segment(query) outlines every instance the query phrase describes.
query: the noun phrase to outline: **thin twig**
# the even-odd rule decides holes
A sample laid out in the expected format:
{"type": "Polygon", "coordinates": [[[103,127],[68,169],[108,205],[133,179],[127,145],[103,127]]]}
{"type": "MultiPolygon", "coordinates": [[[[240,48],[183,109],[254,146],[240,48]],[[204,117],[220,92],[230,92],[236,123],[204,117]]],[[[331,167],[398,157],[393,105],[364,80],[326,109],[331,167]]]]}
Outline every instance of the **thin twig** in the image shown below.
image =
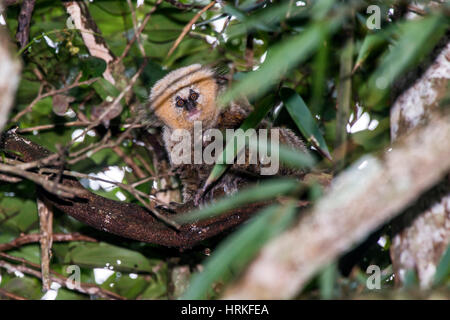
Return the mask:
{"type": "Polygon", "coordinates": [[[49,290],[51,285],[50,276],[50,269],[51,251],[52,245],[53,223],[53,213],[49,204],[45,203],[45,201],[38,198],[37,201],[37,205],[39,217],[40,231],[41,267],[42,279],[43,291],[45,292],[49,290]]]}
{"type": "Polygon", "coordinates": [[[55,153],[48,156],[42,159],[37,160],[32,162],[23,163],[16,165],[16,168],[22,170],[27,170],[38,167],[43,166],[50,164],[55,164],[55,161],[59,158],[59,154],[55,153]]]}
{"type": "MultiPolygon", "coordinates": [[[[111,184],[123,189],[128,192],[132,194],[133,196],[137,194],[146,199],[152,200],[156,202],[160,205],[168,206],[167,204],[158,200],[158,199],[151,195],[149,195],[135,188],[142,184],[151,180],[154,180],[159,178],[168,176],[169,175],[151,176],[147,177],[134,183],[129,185],[119,182],[106,179],[86,174],[73,171],[64,170],[62,173],[63,175],[81,179],[85,179],[99,181],[111,184]]],[[[47,168],[42,168],[39,173],[57,173],[59,170],[47,168]]]]}
{"type": "Polygon", "coordinates": [[[183,29],[182,32],[176,40],[175,42],[169,51],[167,57],[170,57],[175,50],[181,42],[182,40],[191,29],[193,24],[199,19],[201,15],[213,6],[216,2],[216,0],[213,0],[206,6],[201,9],[189,22],[183,29]]]}
{"type": "Polygon", "coordinates": [[[4,174],[0,174],[0,181],[2,181],[12,183],[17,183],[22,181],[22,179],[20,178],[15,177],[6,175],[4,174]]]}
{"type": "MultiPolygon", "coordinates": [[[[118,63],[123,60],[130,50],[135,41],[139,38],[145,27],[149,21],[151,16],[156,10],[159,5],[162,1],[163,0],[158,0],[155,4],[155,6],[147,13],[138,29],[135,28],[135,32],[133,37],[127,45],[121,55],[114,63],[118,63]]],[[[142,54],[145,58],[145,51],[143,51],[143,47],[141,50],[142,54]]]]}
{"type": "Polygon", "coordinates": [[[15,294],[9,292],[5,290],[0,288],[0,296],[3,296],[9,299],[16,300],[27,300],[26,298],[19,296],[15,294]]]}
{"type": "MultiPolygon", "coordinates": [[[[189,248],[201,241],[212,237],[245,221],[268,202],[260,202],[241,207],[219,217],[215,217],[205,220],[196,222],[195,225],[185,224],[178,230],[168,226],[145,208],[136,204],[107,199],[86,190],[86,194],[77,199],[61,201],[54,197],[46,197],[49,202],[59,210],[84,223],[97,229],[131,239],[173,247],[189,248]]],[[[21,159],[28,161],[33,161],[48,155],[50,151],[12,132],[9,132],[3,136],[2,143],[3,149],[20,152],[21,159]]],[[[188,211],[194,206],[189,202],[175,208],[171,218],[188,211]]],[[[76,179],[62,179],[62,183],[71,187],[84,188],[76,179]]]]}
{"type": "Polygon", "coordinates": [[[53,129],[57,127],[84,127],[89,125],[93,123],[92,122],[78,121],[73,121],[71,122],[60,123],[52,124],[40,125],[38,126],[20,129],[17,130],[18,133],[28,133],[36,131],[36,132],[39,131],[53,129]]]}
{"type": "Polygon", "coordinates": [[[117,146],[112,147],[112,150],[132,169],[137,178],[142,179],[148,176],[148,175],[144,173],[142,169],[137,165],[137,163],[132,160],[131,157],[126,154],[120,147],[120,146],[115,145],[117,146]]]}
{"type": "MultiPolygon", "coordinates": [[[[77,151],[72,152],[69,154],[69,158],[72,158],[77,157],[94,149],[98,146],[104,145],[107,144],[108,141],[111,136],[111,132],[109,129],[106,134],[104,136],[99,142],[91,144],[77,151]]],[[[124,134],[123,132],[122,136],[124,134]]],[[[72,139],[75,140],[77,139],[72,139]]]]}
{"type": "Polygon", "coordinates": [[[144,60],[139,69],[133,76],[130,80],[128,84],[121,92],[116,98],[101,114],[96,120],[96,121],[87,127],[79,136],[72,140],[75,141],[79,138],[84,136],[87,132],[95,127],[100,124],[103,119],[118,105],[119,105],[121,100],[125,95],[133,86],[143,71],[147,63],[147,60],[144,60]]]}
{"type": "Polygon", "coordinates": [[[138,25],[135,11],[132,3],[131,0],[127,0],[128,5],[130,9],[132,18],[134,33],[137,37],[136,36],[137,43],[143,57],[147,56],[146,55],[145,50],[142,44],[140,36],[140,32],[139,34],[137,33],[138,29],[138,25]]]}
{"type": "Polygon", "coordinates": [[[24,48],[27,44],[29,40],[30,26],[31,19],[35,4],[35,0],[23,0],[18,18],[18,24],[16,36],[16,39],[20,46],[20,48],[24,48]]]}
{"type": "MultiPolygon", "coordinates": [[[[6,243],[0,244],[0,252],[9,250],[31,243],[35,243],[40,241],[40,234],[26,234],[19,237],[10,242],[6,243]]],[[[52,242],[61,242],[80,241],[93,242],[97,242],[97,240],[93,238],[77,233],[73,233],[69,234],[52,234],[52,242]]]]}
{"type": "Polygon", "coordinates": [[[61,197],[69,198],[73,198],[77,196],[80,196],[86,193],[86,190],[76,188],[72,187],[49,180],[42,176],[41,175],[18,168],[15,166],[0,164],[0,172],[8,173],[22,177],[34,182],[43,187],[47,191],[61,197]]]}
{"type": "Polygon", "coordinates": [[[17,115],[10,121],[14,123],[18,121],[21,117],[27,113],[31,112],[34,105],[41,100],[47,97],[53,96],[57,94],[63,93],[69,90],[82,85],[89,85],[98,80],[100,78],[94,78],[92,79],[80,82],[76,81],[72,84],[60,89],[56,90],[52,90],[44,94],[42,94],[42,84],[40,90],[37,97],[24,109],[17,114],[17,115]]]}
{"type": "Polygon", "coordinates": [[[231,20],[232,17],[233,16],[229,15],[227,16],[222,29],[218,34],[215,41],[214,42],[212,46],[212,49],[216,48],[219,43],[219,39],[223,37],[223,35],[229,24],[231,20]]]}
{"type": "MultiPolygon", "coordinates": [[[[154,171],[141,155],[137,153],[136,156],[137,160],[141,163],[149,174],[153,176],[155,175],[155,173],[154,171]]],[[[147,173],[146,176],[148,176],[147,173]]]]}
{"type": "Polygon", "coordinates": [[[416,6],[412,5],[408,5],[408,10],[418,15],[424,16],[428,13],[426,11],[416,6]]]}
{"type": "Polygon", "coordinates": [[[167,0],[165,1],[171,4],[179,9],[190,9],[194,8],[196,9],[200,9],[204,8],[204,6],[192,4],[185,4],[180,2],[176,0],[167,0]]]}
{"type": "MultiPolygon", "coordinates": [[[[70,290],[78,291],[79,292],[85,294],[97,296],[104,298],[111,299],[125,300],[125,298],[115,293],[101,288],[95,285],[91,284],[84,283],[80,283],[72,288],[68,286],[67,278],[55,272],[51,272],[50,280],[57,283],[62,286],[70,290]]],[[[31,268],[24,265],[15,265],[2,260],[0,260],[0,267],[5,269],[11,273],[15,272],[19,272],[30,275],[42,279],[42,274],[41,272],[31,268]]],[[[19,258],[21,262],[30,266],[39,268],[39,266],[22,258],[19,258]]]]}

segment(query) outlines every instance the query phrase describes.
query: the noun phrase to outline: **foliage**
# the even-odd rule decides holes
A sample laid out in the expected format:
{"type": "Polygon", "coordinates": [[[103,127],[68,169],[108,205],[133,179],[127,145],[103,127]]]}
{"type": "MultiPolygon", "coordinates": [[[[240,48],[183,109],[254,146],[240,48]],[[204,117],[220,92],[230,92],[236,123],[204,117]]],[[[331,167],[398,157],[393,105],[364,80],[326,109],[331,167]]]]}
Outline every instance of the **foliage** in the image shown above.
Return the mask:
{"type": "MultiPolygon", "coordinates": [[[[448,18],[440,11],[428,11],[424,19],[406,20],[398,1],[295,1],[242,0],[224,1],[202,15],[171,56],[166,55],[184,28],[199,10],[194,8],[182,11],[164,0],[151,16],[140,37],[148,62],[132,89],[139,105],[146,105],[150,87],[170,70],[194,63],[200,63],[227,70],[233,78],[232,85],[221,98],[222,105],[244,94],[257,109],[244,125],[254,128],[263,118],[271,124],[289,127],[306,139],[314,159],[285,148],[280,152],[281,160],[296,167],[317,165],[321,170],[332,172],[335,164],[326,158],[334,158],[337,146],[336,96],[343,77],[351,77],[351,114],[345,127],[348,143],[343,169],[365,154],[381,150],[389,144],[389,110],[394,92],[393,83],[409,70],[425,60],[448,27],[448,18]],[[354,45],[352,74],[340,75],[340,56],[347,40],[354,45]],[[366,7],[375,2],[381,7],[381,30],[368,30],[366,7]]],[[[63,242],[54,244],[51,269],[67,276],[66,267],[75,264],[81,266],[83,283],[97,284],[128,299],[160,299],[175,298],[171,274],[175,267],[187,265],[195,274],[184,298],[218,297],[222,287],[236,278],[265,242],[290,226],[296,217],[292,199],[286,203],[267,208],[233,233],[203,243],[194,249],[183,252],[124,239],[97,231],[57,211],[54,217],[54,233],[81,233],[96,238],[99,242],[63,242]],[[106,281],[100,280],[99,270],[110,274],[106,281]],[[205,248],[212,251],[211,258],[204,255],[205,248]],[[205,265],[202,273],[197,272],[199,265],[205,265]]],[[[123,109],[120,115],[75,141],[85,127],[71,126],[71,122],[95,119],[103,102],[117,98],[122,89],[101,78],[107,63],[90,55],[79,32],[67,27],[68,16],[61,2],[37,1],[31,24],[29,45],[18,53],[23,62],[22,76],[11,120],[38,96],[39,87],[59,89],[74,83],[80,74],[79,82],[101,77],[92,84],[77,86],[65,93],[71,98],[70,107],[60,116],[54,112],[55,96],[40,100],[17,123],[10,121],[9,127],[17,125],[29,139],[55,152],[68,145],[68,153],[82,152],[84,148],[100,143],[107,133],[118,139],[136,115],[128,106],[126,98],[119,99],[123,109]]],[[[353,298],[365,289],[366,269],[369,264],[379,264],[384,273],[383,289],[392,289],[392,268],[387,248],[374,243],[356,263],[350,276],[339,273],[337,261],[328,266],[298,295],[302,298],[353,298]]],[[[0,243],[7,243],[25,233],[39,233],[35,187],[31,182],[23,181],[15,184],[3,183],[0,187],[0,243]]],[[[312,202],[321,194],[317,184],[274,179],[218,201],[212,206],[197,210],[183,218],[198,219],[263,199],[275,198],[281,195],[312,202]]],[[[114,55],[119,58],[134,34],[133,14],[126,1],[114,0],[88,2],[90,13],[114,55]]],[[[114,171],[121,183],[132,184],[140,180],[124,158],[110,147],[88,154],[81,160],[68,165],[68,169],[110,180],[114,171]]],[[[23,297],[37,299],[42,297],[40,281],[29,275],[17,276],[0,269],[0,288],[23,297]]],[[[139,142],[139,133],[122,141],[118,147],[150,176],[155,169],[152,153],[139,142]]],[[[113,184],[81,177],[82,184],[97,194],[119,201],[139,203],[132,194],[113,184]]],[[[134,43],[123,61],[125,78],[130,79],[142,65],[143,58],[138,45],[134,43]]],[[[39,264],[39,244],[30,244],[7,252],[11,255],[39,264]]],[[[3,14],[10,34],[14,40],[20,6],[9,6],[3,14]]],[[[449,285],[449,249],[436,274],[436,287],[449,285]]],[[[147,0],[140,7],[132,6],[137,20],[141,22],[157,1],[147,0]]],[[[87,295],[61,288],[56,299],[86,299],[87,295]]],[[[156,194],[156,179],[139,186],[139,191],[156,194]]],[[[205,5],[210,1],[186,0],[181,3],[205,5]]],[[[226,169],[217,167],[211,179],[216,179],[226,169]]],[[[387,230],[382,237],[390,238],[387,230]]]]}

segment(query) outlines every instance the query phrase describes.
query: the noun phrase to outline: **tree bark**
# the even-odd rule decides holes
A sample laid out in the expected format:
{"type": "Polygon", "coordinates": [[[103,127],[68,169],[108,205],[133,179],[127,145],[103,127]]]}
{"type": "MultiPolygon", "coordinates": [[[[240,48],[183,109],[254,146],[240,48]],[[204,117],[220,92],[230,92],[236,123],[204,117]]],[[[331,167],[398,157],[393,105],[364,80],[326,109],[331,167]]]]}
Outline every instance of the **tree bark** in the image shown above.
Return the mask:
{"type": "MultiPolygon", "coordinates": [[[[407,270],[416,270],[421,287],[426,289],[432,284],[437,265],[450,242],[450,182],[448,178],[443,180],[437,188],[412,207],[408,209],[397,224],[393,225],[394,232],[398,232],[393,239],[390,252],[397,283],[399,284],[404,281],[407,270]]],[[[444,45],[426,71],[412,86],[398,97],[391,110],[391,135],[393,142],[420,124],[428,121],[432,113],[440,107],[440,103],[448,92],[450,73],[450,43],[448,36],[443,40],[444,45]]]]}
{"type": "MultiPolygon", "coordinates": [[[[139,205],[111,200],[97,195],[83,188],[77,180],[63,175],[61,183],[66,186],[79,190],[76,197],[70,199],[58,197],[39,187],[39,195],[52,206],[82,222],[97,229],[131,239],[158,244],[170,247],[189,248],[201,241],[212,237],[243,222],[268,203],[258,203],[246,206],[216,217],[189,224],[183,224],[179,230],[175,230],[154,216],[147,210],[139,205]]],[[[34,161],[48,157],[51,153],[46,149],[12,132],[3,133],[0,143],[0,149],[9,155],[14,156],[20,155],[20,159],[26,162],[34,161]]],[[[176,214],[182,214],[194,208],[193,203],[189,203],[179,209],[176,214]]],[[[174,217],[174,213],[164,213],[170,217],[174,217]]]]}
{"type": "Polygon", "coordinates": [[[294,297],[313,275],[325,265],[366,238],[369,234],[399,214],[422,194],[439,182],[450,171],[450,114],[431,117],[425,126],[403,137],[380,157],[367,156],[351,166],[334,180],[329,191],[309,212],[305,213],[294,228],[269,243],[250,266],[239,282],[228,290],[225,295],[225,299],[284,299],[294,297]]]}
{"type": "Polygon", "coordinates": [[[12,106],[17,88],[19,84],[21,67],[20,63],[11,49],[11,45],[10,40],[5,29],[0,26],[0,131],[2,130],[8,119],[9,113],[12,106]]]}

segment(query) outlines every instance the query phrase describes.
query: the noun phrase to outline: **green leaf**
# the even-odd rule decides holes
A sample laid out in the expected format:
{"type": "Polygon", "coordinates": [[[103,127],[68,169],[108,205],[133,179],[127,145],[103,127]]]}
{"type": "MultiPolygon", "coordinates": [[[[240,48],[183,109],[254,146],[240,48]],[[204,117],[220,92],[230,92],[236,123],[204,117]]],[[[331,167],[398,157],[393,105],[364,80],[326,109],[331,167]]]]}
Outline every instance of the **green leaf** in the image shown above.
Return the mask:
{"type": "Polygon", "coordinates": [[[441,258],[441,259],[437,267],[436,272],[434,278],[434,284],[437,285],[442,284],[445,279],[450,276],[450,244],[441,258]]]}
{"type": "Polygon", "coordinates": [[[319,277],[320,295],[322,299],[332,299],[334,295],[334,289],[337,277],[337,266],[335,262],[333,262],[324,268],[319,277]]]}
{"type": "Polygon", "coordinates": [[[185,223],[194,221],[218,215],[227,211],[241,206],[246,204],[273,199],[281,195],[293,192],[299,189],[299,184],[297,180],[293,179],[273,179],[261,183],[255,186],[249,187],[233,195],[224,198],[205,208],[192,211],[177,218],[176,221],[180,223],[185,223]]]}
{"type": "Polygon", "coordinates": [[[416,271],[412,269],[410,269],[406,271],[406,272],[403,284],[403,287],[406,289],[410,289],[417,286],[419,282],[417,276],[416,271]]]}
{"type": "Polygon", "coordinates": [[[296,212],[295,207],[292,202],[283,206],[277,205],[266,208],[248,223],[221,243],[213,254],[206,262],[204,271],[200,273],[195,274],[187,291],[180,299],[203,299],[207,297],[209,291],[211,291],[211,286],[215,281],[222,280],[228,275],[229,277],[229,271],[239,272],[256,254],[266,242],[286,229],[292,222],[296,212]]]}
{"type": "Polygon", "coordinates": [[[120,92],[110,82],[103,78],[100,78],[99,80],[95,82],[91,85],[95,90],[100,97],[104,100],[110,99],[115,97],[119,95],[120,92]]]}
{"type": "Polygon", "coordinates": [[[303,32],[298,35],[288,38],[281,43],[273,46],[268,52],[267,57],[265,61],[258,70],[246,74],[241,81],[229,89],[223,96],[219,97],[219,102],[225,106],[238,96],[245,95],[250,99],[254,99],[263,95],[289,70],[302,61],[306,60],[313,52],[324,37],[327,29],[324,24],[317,24],[312,25],[303,32]]]}
{"type": "Polygon", "coordinates": [[[224,12],[236,18],[239,22],[232,25],[230,27],[227,31],[227,37],[234,39],[257,30],[259,31],[274,32],[280,29],[279,24],[280,21],[285,18],[286,14],[289,9],[289,2],[283,2],[285,3],[269,5],[266,10],[259,10],[249,16],[240,10],[230,5],[226,5],[224,8],[224,12]]]}
{"type": "Polygon", "coordinates": [[[16,277],[7,280],[6,273],[2,274],[2,278],[5,277],[5,280],[2,279],[2,288],[8,292],[18,295],[27,299],[32,299],[36,300],[40,299],[43,295],[41,289],[41,285],[40,281],[36,278],[32,278],[28,276],[20,277],[22,278],[16,277]]]}
{"type": "Polygon", "coordinates": [[[40,263],[40,249],[39,245],[34,243],[35,244],[30,244],[11,251],[8,253],[16,257],[22,258],[33,263],[38,264],[40,263]]]}
{"type": "Polygon", "coordinates": [[[83,78],[86,79],[98,77],[101,77],[107,66],[106,61],[100,58],[99,58],[91,56],[84,58],[80,59],[81,67],[81,69],[83,73],[83,78]]]}
{"type": "Polygon", "coordinates": [[[148,284],[143,275],[139,275],[136,277],[131,278],[128,274],[124,274],[120,272],[115,272],[103,283],[102,283],[101,287],[108,290],[113,290],[120,295],[125,297],[129,299],[136,299],[139,294],[144,291],[148,284]]]}
{"type": "Polygon", "coordinates": [[[448,23],[442,15],[434,15],[422,19],[409,21],[399,24],[398,41],[384,57],[379,66],[369,80],[369,86],[367,90],[369,96],[368,100],[369,105],[374,105],[380,102],[383,97],[387,94],[388,90],[395,80],[405,72],[409,68],[419,62],[421,58],[430,51],[439,40],[448,27],[448,23]]]}
{"type": "Polygon", "coordinates": [[[310,108],[313,114],[321,114],[321,111],[324,106],[323,99],[325,94],[326,82],[326,75],[331,72],[328,69],[330,61],[329,62],[330,52],[330,46],[325,44],[328,42],[328,38],[324,42],[324,44],[319,47],[318,52],[314,58],[313,71],[312,93],[312,97],[309,102],[310,108]]]}
{"type": "Polygon", "coordinates": [[[231,5],[225,5],[223,9],[223,12],[229,15],[234,17],[238,20],[240,21],[244,21],[246,20],[246,16],[244,12],[243,12],[231,5]]]}
{"type": "MultiPolygon", "coordinates": [[[[1,207],[0,220],[4,221],[0,225],[0,234],[9,229],[13,233],[17,233],[17,237],[22,232],[29,231],[35,224],[37,228],[38,219],[36,201],[33,199],[26,199],[22,193],[18,193],[15,189],[10,190],[11,197],[2,195],[0,198],[0,209],[1,207]]],[[[34,196],[34,194],[30,192],[30,196],[34,196]]]]}
{"type": "Polygon", "coordinates": [[[139,296],[140,299],[154,299],[163,298],[167,295],[168,275],[167,265],[165,263],[156,273],[154,278],[152,277],[148,286],[139,296]]]}
{"type": "Polygon", "coordinates": [[[332,159],[325,141],[321,132],[309,110],[302,98],[293,90],[289,88],[282,88],[280,91],[280,96],[284,104],[290,115],[305,138],[323,155],[330,160],[332,159]]]}
{"type": "Polygon", "coordinates": [[[298,150],[292,149],[283,145],[279,145],[279,153],[280,161],[286,165],[293,168],[302,169],[306,168],[311,167],[315,164],[315,160],[308,154],[298,150]]]}
{"type": "MultiPolygon", "coordinates": [[[[227,143],[223,153],[218,156],[217,159],[222,159],[222,163],[217,163],[213,168],[208,178],[203,187],[203,190],[205,190],[212,184],[220,178],[226,170],[228,166],[225,161],[228,157],[227,155],[231,154],[233,159],[234,159],[240,150],[237,150],[235,139],[233,137],[232,141],[227,141],[227,143]]],[[[264,118],[274,105],[273,96],[269,96],[263,100],[260,105],[256,107],[254,111],[246,118],[240,127],[244,132],[251,128],[255,128],[264,118]]]]}
{"type": "MultiPolygon", "coordinates": [[[[310,155],[297,149],[293,149],[285,145],[279,144],[278,147],[278,155],[280,162],[289,167],[299,169],[309,168],[313,166],[315,162],[314,158],[310,155]]],[[[270,144],[259,143],[259,141],[250,141],[249,148],[256,152],[259,150],[266,154],[271,154],[271,156],[276,156],[270,152],[270,144]]]]}
{"type": "Polygon", "coordinates": [[[52,105],[53,105],[52,101],[52,97],[47,97],[43,99],[38,101],[33,107],[33,110],[32,108],[33,113],[38,113],[39,115],[43,115],[48,116],[52,111],[52,105]]]}
{"type": "Polygon", "coordinates": [[[82,245],[78,244],[65,256],[65,263],[77,264],[81,266],[101,267],[110,266],[115,270],[119,270],[133,272],[152,272],[152,269],[158,262],[147,258],[138,252],[115,246],[104,243],[83,243],[82,245]]]}
{"type": "Polygon", "coordinates": [[[360,49],[354,66],[353,71],[354,72],[362,65],[372,52],[384,44],[388,43],[388,37],[392,31],[390,28],[387,32],[379,32],[367,35],[364,39],[360,49]]]}
{"type": "Polygon", "coordinates": [[[310,57],[320,44],[326,38],[328,34],[333,33],[342,22],[343,14],[336,14],[333,18],[323,21],[314,22],[306,26],[303,32],[290,37],[279,43],[272,46],[268,51],[267,57],[265,61],[258,70],[246,74],[240,82],[229,89],[224,95],[219,98],[219,102],[224,105],[228,104],[238,96],[246,95],[250,100],[262,96],[290,70],[292,70],[296,65],[310,57]]]}

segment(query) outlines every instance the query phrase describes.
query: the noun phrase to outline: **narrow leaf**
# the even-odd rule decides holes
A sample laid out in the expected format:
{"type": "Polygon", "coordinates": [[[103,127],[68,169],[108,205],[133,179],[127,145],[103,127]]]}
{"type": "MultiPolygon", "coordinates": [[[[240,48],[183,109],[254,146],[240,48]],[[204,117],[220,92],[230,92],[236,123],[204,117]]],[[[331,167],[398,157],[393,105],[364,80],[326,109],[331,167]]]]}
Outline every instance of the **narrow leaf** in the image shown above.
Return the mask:
{"type": "Polygon", "coordinates": [[[369,96],[368,105],[375,105],[381,101],[394,81],[409,68],[416,64],[420,59],[433,48],[449,25],[441,15],[436,15],[417,20],[407,21],[399,26],[398,41],[392,48],[383,58],[379,66],[369,80],[369,86],[367,91],[369,96]]]}
{"type": "Polygon", "coordinates": [[[442,284],[445,279],[450,276],[450,244],[441,258],[441,259],[437,267],[436,272],[434,278],[434,284],[437,285],[442,284]]]}
{"type": "Polygon", "coordinates": [[[302,98],[293,90],[289,88],[282,88],[280,91],[280,96],[284,104],[290,115],[305,138],[323,155],[330,160],[332,159],[325,141],[321,132],[309,110],[302,98]]]}
{"type": "MultiPolygon", "coordinates": [[[[217,159],[223,159],[222,163],[217,163],[213,168],[203,188],[204,192],[212,184],[220,178],[226,170],[228,166],[225,160],[228,154],[233,154],[232,158],[234,159],[240,150],[235,147],[234,138],[232,141],[228,141],[223,153],[219,155],[217,159]]],[[[249,129],[257,126],[264,118],[273,106],[273,97],[269,96],[268,98],[264,99],[262,103],[246,118],[240,127],[244,132],[249,129]]]]}
{"type": "Polygon", "coordinates": [[[266,242],[282,231],[291,224],[295,213],[295,207],[292,202],[282,206],[270,206],[264,210],[243,227],[220,244],[213,255],[207,261],[203,272],[195,274],[189,287],[182,299],[205,299],[212,286],[215,281],[222,280],[228,275],[230,270],[237,272],[241,271],[246,264],[253,258],[263,245],[266,242]]]}
{"type": "Polygon", "coordinates": [[[294,191],[299,189],[300,185],[295,179],[271,179],[273,180],[266,181],[259,184],[242,190],[228,197],[226,197],[205,208],[196,210],[180,216],[176,218],[176,221],[180,223],[186,223],[195,221],[206,218],[212,217],[247,204],[256,202],[269,200],[294,191]]]}
{"type": "MultiPolygon", "coordinates": [[[[384,44],[388,43],[388,34],[384,32],[378,32],[373,34],[368,34],[364,39],[358,54],[354,67],[352,71],[353,73],[362,65],[372,52],[384,44]]],[[[390,29],[389,32],[390,34],[390,29]]]]}

